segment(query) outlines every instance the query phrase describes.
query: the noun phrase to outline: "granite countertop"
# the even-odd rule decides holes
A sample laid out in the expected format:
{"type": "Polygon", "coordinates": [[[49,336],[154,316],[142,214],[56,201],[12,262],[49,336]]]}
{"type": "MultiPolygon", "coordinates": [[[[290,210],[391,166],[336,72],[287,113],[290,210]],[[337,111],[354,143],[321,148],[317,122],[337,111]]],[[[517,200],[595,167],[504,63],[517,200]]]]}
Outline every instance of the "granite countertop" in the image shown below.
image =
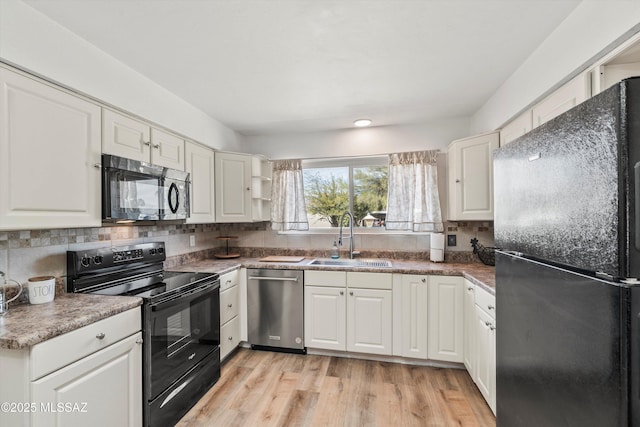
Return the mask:
{"type": "Polygon", "coordinates": [[[462,276],[491,293],[495,295],[495,267],[489,266],[479,263],[437,263],[426,261],[411,261],[391,260],[393,268],[355,267],[332,267],[313,265],[308,264],[315,258],[306,258],[298,263],[266,262],[260,262],[258,258],[238,258],[230,260],[222,260],[214,259],[202,260],[169,269],[175,271],[191,271],[223,274],[241,267],[254,268],[293,269],[347,271],[382,272],[408,274],[420,274],[441,275],[462,276]]]}
{"type": "Polygon", "coordinates": [[[0,349],[23,349],[127,310],[137,307],[142,304],[142,299],[137,297],[76,294],[61,294],[56,296],[52,302],[38,305],[22,304],[10,307],[8,313],[4,316],[0,316],[0,349]]]}
{"type": "MultiPolygon", "coordinates": [[[[142,305],[142,299],[137,297],[95,295],[82,294],[58,294],[52,302],[38,305],[22,304],[10,307],[8,314],[0,319],[0,349],[23,349],[119,313],[142,305]]],[[[269,262],[261,262],[260,258],[212,259],[202,260],[167,269],[171,271],[190,271],[223,274],[242,267],[257,268],[379,272],[410,274],[420,274],[462,276],[495,295],[495,268],[478,263],[435,263],[427,261],[409,261],[391,260],[393,268],[351,267],[333,267],[308,265],[314,258],[309,257],[297,263],[269,262]]]]}

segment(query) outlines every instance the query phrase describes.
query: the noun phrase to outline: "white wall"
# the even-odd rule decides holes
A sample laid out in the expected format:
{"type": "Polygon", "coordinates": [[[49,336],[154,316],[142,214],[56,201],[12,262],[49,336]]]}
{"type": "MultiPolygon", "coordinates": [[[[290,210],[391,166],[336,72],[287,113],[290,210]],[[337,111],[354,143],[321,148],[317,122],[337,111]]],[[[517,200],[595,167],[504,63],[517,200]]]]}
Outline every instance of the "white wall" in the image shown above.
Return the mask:
{"type": "Polygon", "coordinates": [[[475,134],[497,129],[545,94],[584,70],[604,50],[610,48],[610,44],[621,41],[640,29],[640,0],[609,0],[607,1],[583,1],[545,40],[474,115],[471,121],[471,133],[475,134]]]}
{"type": "Polygon", "coordinates": [[[242,136],[132,69],[115,59],[35,10],[18,0],[0,0],[0,59],[4,60],[147,119],[214,148],[239,151],[242,136]]]}
{"type": "Polygon", "coordinates": [[[435,149],[446,151],[449,142],[469,135],[469,117],[440,120],[436,122],[411,125],[375,127],[323,132],[245,136],[243,144],[243,151],[258,154],[264,154],[273,159],[335,157],[384,154],[400,152],[435,149]]]}

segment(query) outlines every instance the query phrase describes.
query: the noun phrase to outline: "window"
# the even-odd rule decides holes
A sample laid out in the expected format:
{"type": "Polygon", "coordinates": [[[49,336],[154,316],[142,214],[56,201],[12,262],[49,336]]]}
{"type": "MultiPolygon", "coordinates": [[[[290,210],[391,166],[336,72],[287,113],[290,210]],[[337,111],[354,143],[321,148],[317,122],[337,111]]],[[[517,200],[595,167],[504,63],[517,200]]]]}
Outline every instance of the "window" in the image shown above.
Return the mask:
{"type": "Polygon", "coordinates": [[[388,184],[388,161],[387,156],[355,159],[343,159],[303,162],[303,173],[305,200],[310,228],[319,228],[338,227],[341,215],[346,211],[354,212],[354,227],[366,227],[384,230],[384,223],[386,216],[387,190],[388,184]]]}

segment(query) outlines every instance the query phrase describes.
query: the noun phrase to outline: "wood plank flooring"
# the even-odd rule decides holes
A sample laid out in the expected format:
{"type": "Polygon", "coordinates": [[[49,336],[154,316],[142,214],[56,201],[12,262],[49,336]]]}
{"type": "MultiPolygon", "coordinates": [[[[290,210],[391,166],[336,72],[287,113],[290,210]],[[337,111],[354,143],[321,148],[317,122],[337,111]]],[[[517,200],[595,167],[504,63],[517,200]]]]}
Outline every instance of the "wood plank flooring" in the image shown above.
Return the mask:
{"type": "Polygon", "coordinates": [[[258,351],[242,348],[223,365],[221,380],[179,421],[178,426],[324,426],[495,426],[495,418],[478,390],[465,370],[426,367],[316,355],[303,355],[258,351]]]}

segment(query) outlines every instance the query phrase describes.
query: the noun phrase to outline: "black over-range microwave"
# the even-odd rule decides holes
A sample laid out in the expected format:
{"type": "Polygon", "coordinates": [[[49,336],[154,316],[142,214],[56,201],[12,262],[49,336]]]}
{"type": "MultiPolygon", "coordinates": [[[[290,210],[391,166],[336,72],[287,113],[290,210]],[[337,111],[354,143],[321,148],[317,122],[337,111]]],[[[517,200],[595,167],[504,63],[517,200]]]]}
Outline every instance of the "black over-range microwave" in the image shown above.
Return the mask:
{"type": "Polygon", "coordinates": [[[189,173],[177,170],[112,155],[102,154],[102,219],[105,221],[124,222],[142,220],[175,220],[186,219],[189,215],[189,173]]]}

